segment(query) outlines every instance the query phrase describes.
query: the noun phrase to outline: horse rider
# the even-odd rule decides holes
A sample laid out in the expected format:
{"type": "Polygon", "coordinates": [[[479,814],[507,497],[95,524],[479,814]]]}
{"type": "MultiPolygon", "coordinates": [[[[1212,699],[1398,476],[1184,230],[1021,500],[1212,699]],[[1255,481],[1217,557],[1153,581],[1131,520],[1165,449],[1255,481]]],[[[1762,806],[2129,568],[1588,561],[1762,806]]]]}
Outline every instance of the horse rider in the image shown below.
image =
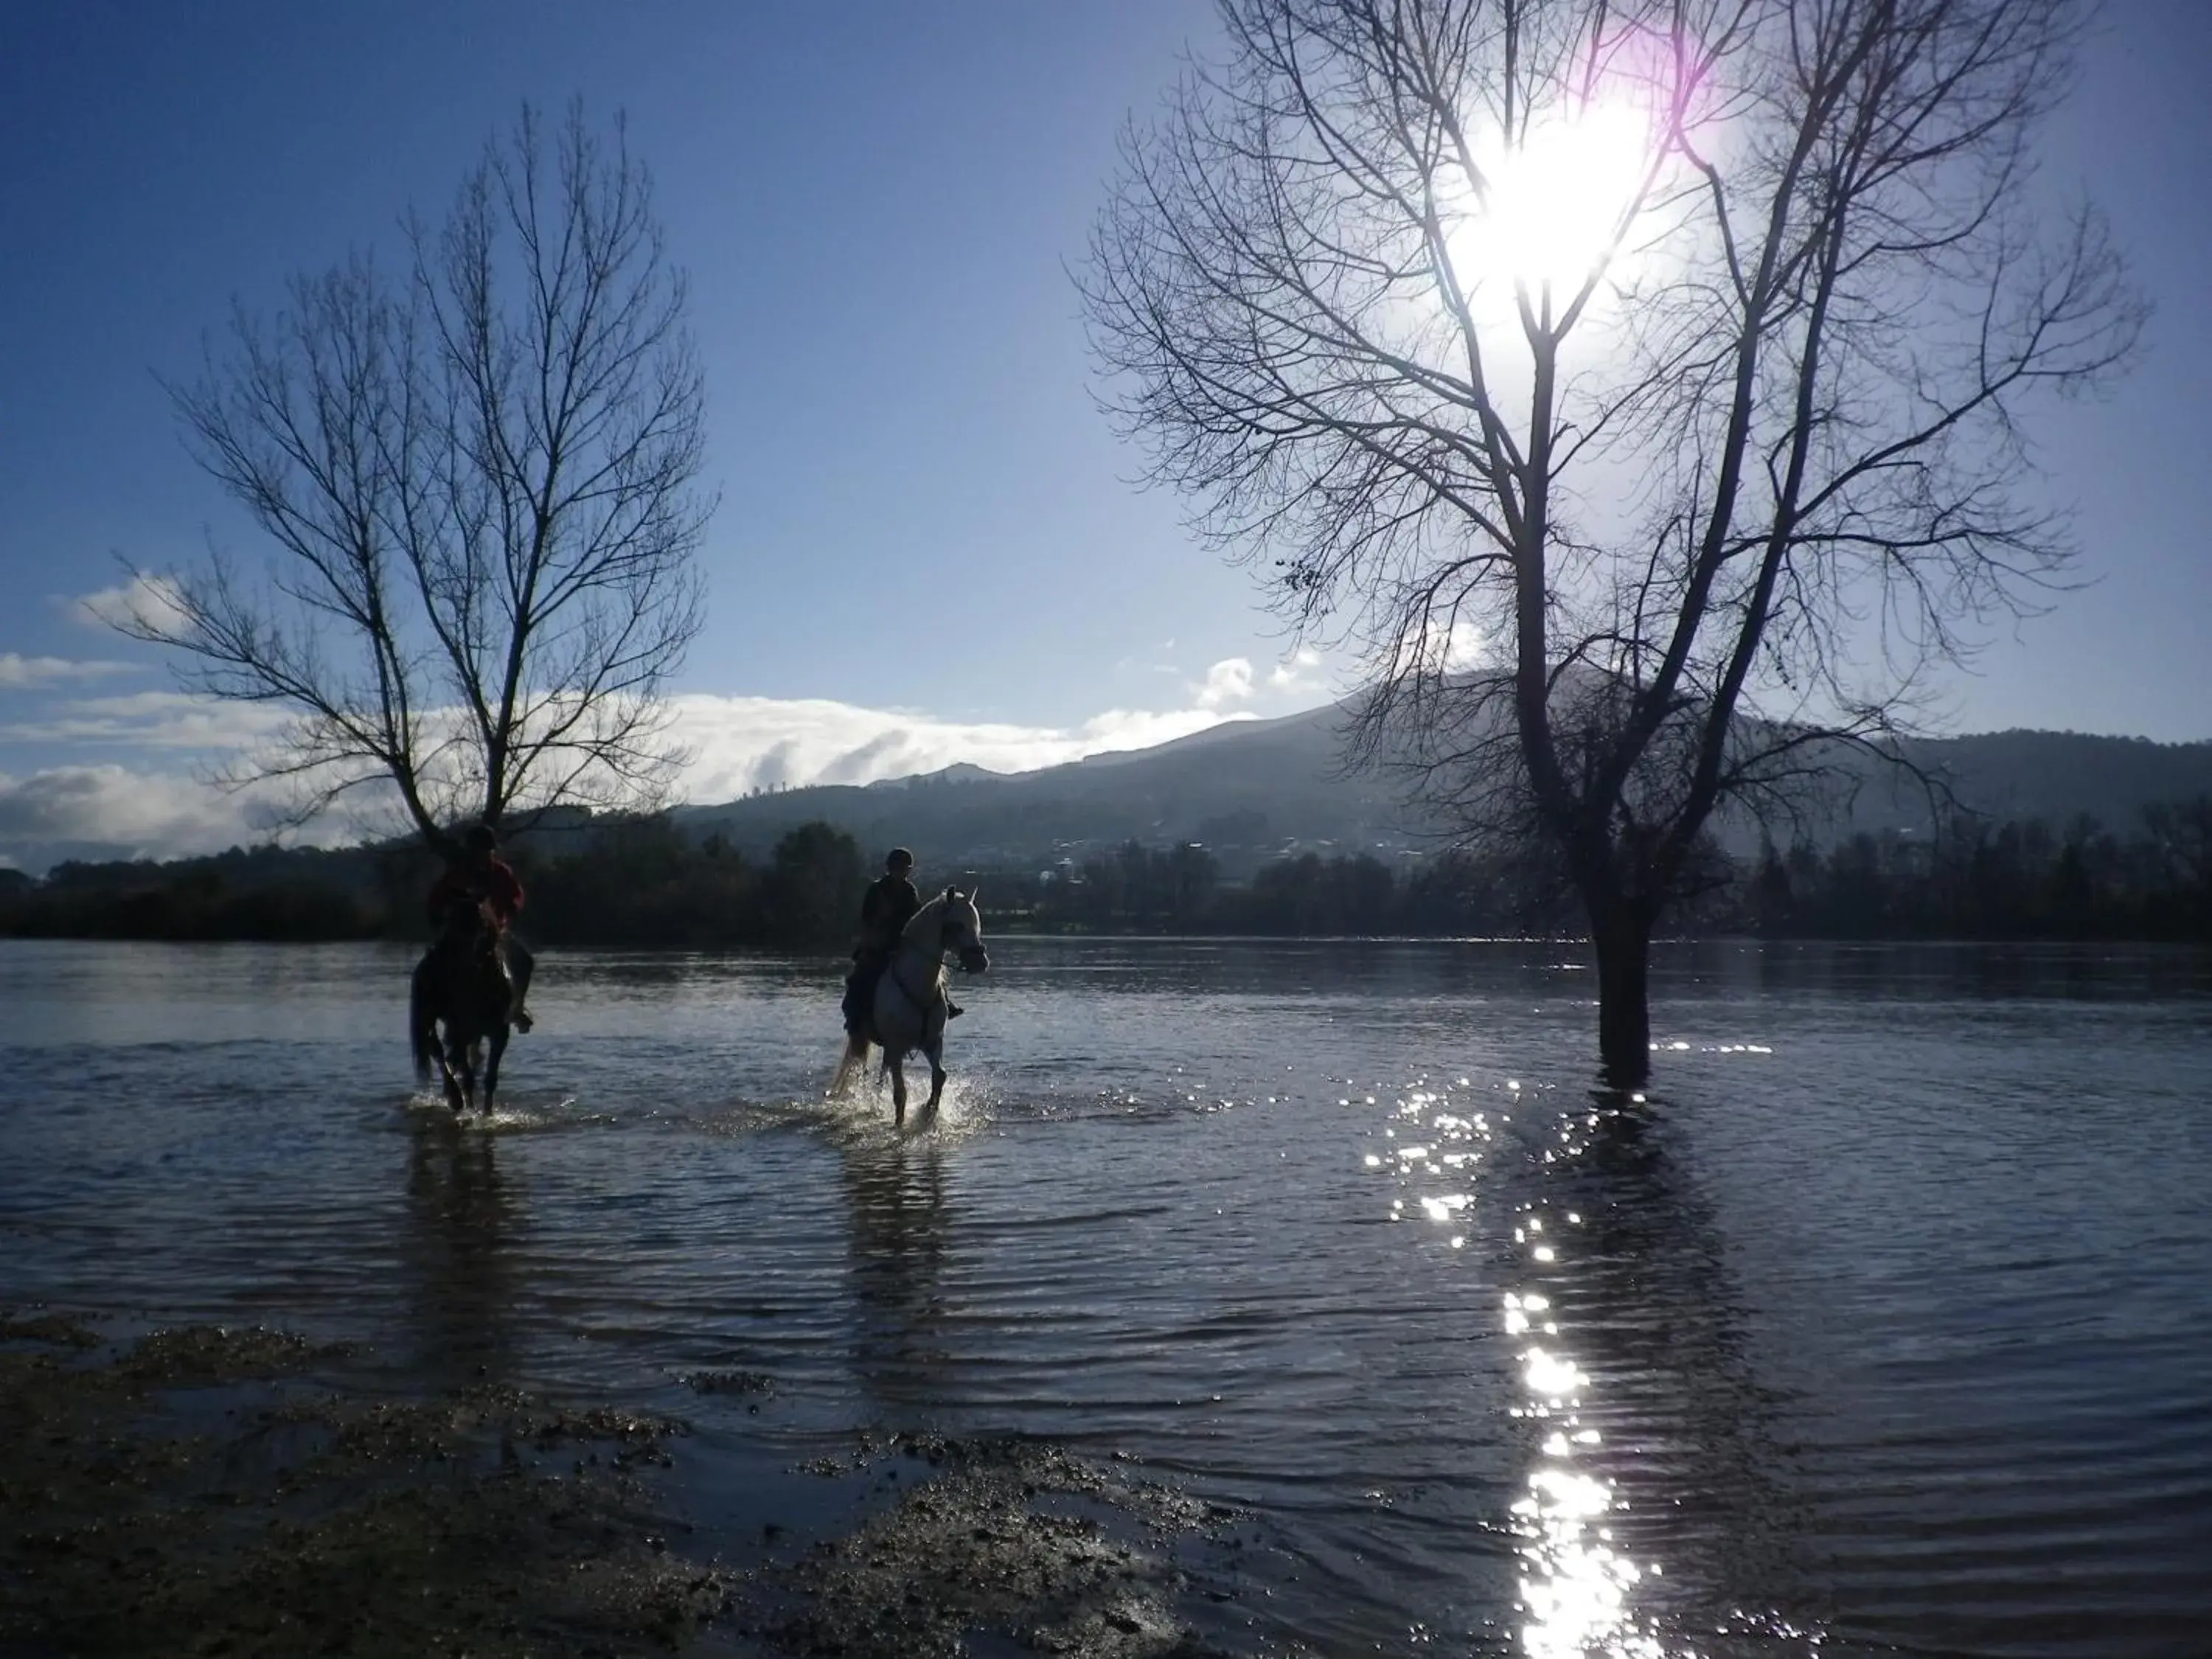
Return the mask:
{"type": "MultiPolygon", "coordinates": [[[[890,963],[905,928],[922,903],[911,878],[915,860],[910,850],[896,847],[886,856],[884,873],[868,887],[863,898],[859,936],[853,955],[854,965],[846,981],[842,1010],[848,1032],[856,1038],[865,1036],[870,1029],[876,986],[890,963]]],[[[947,998],[947,1019],[963,1012],[947,998]]]]}
{"type": "Polygon", "coordinates": [[[447,866],[429,892],[427,908],[434,936],[442,937],[456,907],[483,905],[495,926],[489,945],[514,990],[511,1021],[517,1032],[529,1033],[534,1023],[524,1005],[534,966],[534,957],[510,932],[513,921],[525,903],[524,889],[512,867],[498,855],[498,837],[491,824],[480,823],[470,826],[457,846],[448,845],[447,866]]]}

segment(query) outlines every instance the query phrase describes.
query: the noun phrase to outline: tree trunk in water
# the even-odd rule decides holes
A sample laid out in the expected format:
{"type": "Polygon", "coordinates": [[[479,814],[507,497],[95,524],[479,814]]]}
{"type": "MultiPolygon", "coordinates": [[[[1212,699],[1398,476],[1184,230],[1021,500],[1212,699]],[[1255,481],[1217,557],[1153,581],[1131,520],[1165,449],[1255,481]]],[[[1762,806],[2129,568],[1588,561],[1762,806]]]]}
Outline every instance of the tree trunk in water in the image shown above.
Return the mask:
{"type": "Polygon", "coordinates": [[[1599,1039],[1601,1080],[1610,1088],[1633,1089],[1646,1084],[1651,1072],[1647,991],[1650,925],[1630,906],[1591,904],[1591,940],[1596,960],[1599,984],[1599,1039]]]}

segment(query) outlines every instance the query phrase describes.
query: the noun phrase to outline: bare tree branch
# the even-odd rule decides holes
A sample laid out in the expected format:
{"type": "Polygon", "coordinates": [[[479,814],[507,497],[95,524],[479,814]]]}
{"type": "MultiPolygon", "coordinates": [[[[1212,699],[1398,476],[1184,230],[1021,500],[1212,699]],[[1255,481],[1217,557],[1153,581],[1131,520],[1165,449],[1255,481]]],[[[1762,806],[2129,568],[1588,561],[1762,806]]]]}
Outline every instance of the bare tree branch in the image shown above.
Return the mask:
{"type": "Polygon", "coordinates": [[[1705,866],[1708,825],[1720,806],[1788,816],[1864,752],[1893,755],[1935,674],[1970,654],[1986,621],[2032,606],[2065,579],[2064,520],[2029,501],[2024,422],[2038,397],[2097,387],[2126,361],[2143,316],[2094,213],[2050,218],[2033,171],[2033,131],[2065,88],[2083,11],[2073,0],[1221,0],[1227,57],[1194,67],[1157,124],[1133,132],[1080,281],[1109,411],[1213,545],[1252,566],[1295,629],[1353,647],[1370,670],[1353,753],[1393,768],[1465,838],[1540,834],[1554,844],[1588,910],[1601,975],[1601,1044],[1611,1074],[1634,1081],[1648,1066],[1642,973],[1652,927],[1705,866]],[[1543,211],[1516,220],[1510,209],[1547,155],[1584,157],[1542,176],[1543,211]]]}
{"type": "Polygon", "coordinates": [[[321,277],[297,279],[273,323],[240,313],[195,383],[169,388],[194,456],[272,544],[267,568],[252,574],[217,551],[198,570],[162,578],[174,614],[125,620],[125,630],[178,649],[185,684],[217,697],[274,704],[297,716],[275,741],[229,769],[228,782],[285,784],[289,819],[301,823],[356,792],[384,796],[433,842],[463,817],[526,826],[552,806],[653,805],[683,757],[669,742],[665,690],[700,624],[702,595],[693,559],[714,503],[693,489],[702,457],[702,380],[684,322],[686,283],[667,260],[646,172],[628,153],[622,122],[603,140],[574,106],[556,127],[526,106],[509,138],[489,145],[439,227],[410,221],[410,270],[395,286],[363,255],[321,277]]]}

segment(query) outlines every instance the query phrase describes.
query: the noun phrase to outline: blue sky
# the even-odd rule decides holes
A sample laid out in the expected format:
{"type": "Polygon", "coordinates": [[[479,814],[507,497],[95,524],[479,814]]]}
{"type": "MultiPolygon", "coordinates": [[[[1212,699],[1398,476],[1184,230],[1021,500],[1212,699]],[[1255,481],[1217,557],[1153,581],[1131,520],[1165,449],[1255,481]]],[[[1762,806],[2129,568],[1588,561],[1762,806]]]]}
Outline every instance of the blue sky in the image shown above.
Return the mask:
{"type": "MultiPolygon", "coordinates": [[[[780,737],[779,767],[800,781],[872,742],[867,768],[1030,763],[1178,732],[1231,712],[1279,713],[1330,694],[1328,667],[1291,666],[1247,580],[1192,544],[1173,500],[1130,487],[1134,464],[1097,412],[1068,263],[1079,258],[1127,114],[1154,106],[1184,45],[1212,37],[1207,0],[932,0],[932,3],[139,3],[18,0],[0,12],[0,848],[107,822],[106,839],[162,851],[230,838],[234,809],[165,784],[196,744],[234,730],[171,697],[157,664],[88,623],[72,599],[116,582],[118,554],[152,568],[193,557],[207,536],[252,544],[179,447],[156,374],[188,374],[234,300],[272,306],[285,278],[369,246],[396,251],[395,222],[410,204],[440,213],[464,169],[523,100],[628,112],[634,149],[652,166],[674,257],[689,269],[710,398],[708,481],[724,496],[707,546],[711,614],[683,684],[705,743],[696,793],[742,787],[780,737]]],[[[2115,0],[2078,100],[2052,131],[2051,173],[2103,202],[2159,310],[2142,364],[2116,398],[2064,412],[2045,428],[2050,488],[2080,506],[2088,587],[1991,650],[1953,699],[1958,730],[2036,725],[2191,740],[2212,737],[2212,672],[2198,638],[2212,604],[2212,568],[2197,503],[2212,330],[2198,296],[2212,258],[2212,217],[2193,179],[2212,159],[2212,5],[2115,0]]]]}

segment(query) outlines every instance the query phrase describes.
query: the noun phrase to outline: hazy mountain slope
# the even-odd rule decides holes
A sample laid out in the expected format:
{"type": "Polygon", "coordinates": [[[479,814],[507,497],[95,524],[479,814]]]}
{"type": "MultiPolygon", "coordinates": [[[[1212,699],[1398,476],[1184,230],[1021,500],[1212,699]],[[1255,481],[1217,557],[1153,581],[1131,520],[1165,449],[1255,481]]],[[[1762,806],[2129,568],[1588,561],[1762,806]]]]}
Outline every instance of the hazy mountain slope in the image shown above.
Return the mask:
{"type": "Polygon", "coordinates": [[[1379,780],[1340,775],[1337,711],[1333,707],[1267,721],[1237,721],[1152,749],[1111,754],[1027,774],[996,776],[968,769],[863,787],[815,787],[682,810],[682,821],[696,833],[721,832],[741,847],[766,847],[785,830],[813,817],[826,817],[851,830],[870,848],[904,842],[928,859],[974,861],[1032,857],[1060,846],[1103,847],[1133,837],[1154,843],[1201,840],[1235,860],[1241,852],[1255,859],[1289,841],[1352,846],[1400,842],[1402,814],[1379,780]]]}
{"type": "MultiPolygon", "coordinates": [[[[999,776],[969,769],[862,787],[812,787],[683,811],[683,822],[697,834],[719,830],[741,847],[762,850],[791,826],[825,817],[853,831],[871,851],[900,842],[914,847],[927,866],[1035,859],[1058,848],[1076,854],[1133,837],[1154,844],[1200,840],[1216,851],[1233,874],[1292,843],[1347,850],[1417,844],[1411,815],[1396,803],[1388,779],[1342,774],[1340,749],[1342,712],[1333,707],[1274,720],[1235,722],[1156,748],[1109,755],[1028,774],[999,776]]],[[[2212,793],[2212,743],[2175,744],[2069,733],[2007,732],[1916,744],[1915,759],[1948,775],[1964,803],[1996,817],[2040,817],[2059,823],[2086,812],[2118,830],[2132,830],[2144,805],[2212,793]]],[[[1857,829],[1924,827],[1929,817],[1923,796],[1880,775],[1869,776],[1846,817],[1827,827],[1822,839],[1857,829]]]]}
{"type": "MultiPolygon", "coordinates": [[[[1960,737],[1916,745],[1913,751],[1948,774],[1961,799],[1978,811],[2000,819],[2041,817],[2058,824],[2085,812],[2116,830],[2132,829],[2145,805],[2212,794],[2212,743],[2163,744],[2141,738],[2105,737],[2075,733],[2014,730],[1960,737]]],[[[1905,797],[1909,811],[1924,818],[1924,806],[1916,793],[1905,797]]]]}

